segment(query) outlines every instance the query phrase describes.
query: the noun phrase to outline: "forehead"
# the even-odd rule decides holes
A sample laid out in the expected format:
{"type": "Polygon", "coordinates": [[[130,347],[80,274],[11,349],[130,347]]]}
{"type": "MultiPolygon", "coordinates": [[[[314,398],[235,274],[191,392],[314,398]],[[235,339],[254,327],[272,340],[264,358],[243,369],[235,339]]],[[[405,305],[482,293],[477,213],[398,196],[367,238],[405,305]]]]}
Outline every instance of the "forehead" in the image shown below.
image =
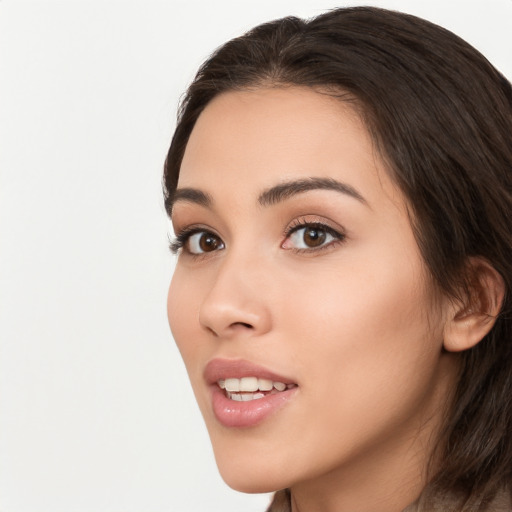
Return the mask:
{"type": "Polygon", "coordinates": [[[201,114],[191,134],[182,163],[178,187],[193,187],[220,194],[227,193],[226,184],[236,188],[238,194],[255,193],[278,183],[300,178],[319,177],[334,178],[348,183],[356,189],[363,189],[368,200],[383,193],[395,198],[397,191],[390,180],[381,159],[376,152],[368,131],[354,108],[343,101],[310,88],[282,87],[223,93],[214,99],[201,114]]]}

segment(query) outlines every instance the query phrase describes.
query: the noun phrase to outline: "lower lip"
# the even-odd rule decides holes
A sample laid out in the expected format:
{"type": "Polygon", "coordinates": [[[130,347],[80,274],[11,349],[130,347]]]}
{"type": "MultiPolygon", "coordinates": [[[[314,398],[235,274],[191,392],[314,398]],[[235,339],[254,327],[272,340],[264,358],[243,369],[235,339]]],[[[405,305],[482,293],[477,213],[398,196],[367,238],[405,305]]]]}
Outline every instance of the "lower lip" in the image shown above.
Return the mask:
{"type": "Polygon", "coordinates": [[[234,401],[226,397],[225,392],[216,385],[212,386],[212,402],[214,415],[223,426],[233,428],[239,428],[256,426],[285,406],[295,394],[297,387],[292,388],[275,394],[269,394],[262,398],[244,402],[234,401]]]}

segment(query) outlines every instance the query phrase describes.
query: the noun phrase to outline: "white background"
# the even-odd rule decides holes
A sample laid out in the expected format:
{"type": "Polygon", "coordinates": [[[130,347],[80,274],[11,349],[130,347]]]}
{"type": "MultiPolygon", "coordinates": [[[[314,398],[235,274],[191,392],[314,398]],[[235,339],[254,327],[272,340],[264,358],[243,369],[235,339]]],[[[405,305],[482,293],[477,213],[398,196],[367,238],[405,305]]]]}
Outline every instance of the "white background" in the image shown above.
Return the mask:
{"type": "MultiPolygon", "coordinates": [[[[227,488],[217,474],[209,443],[177,351],[171,339],[166,318],[166,293],[174,262],[167,250],[167,224],[161,198],[161,170],[173,127],[178,99],[203,59],[219,44],[260,22],[290,14],[309,16],[349,2],[324,0],[192,1],[48,1],[32,2],[0,0],[0,510],[4,512],[263,512],[269,497],[241,495],[227,488]]],[[[474,44],[507,76],[512,78],[512,0],[428,1],[395,0],[372,3],[404,10],[442,24],[474,44]]]]}

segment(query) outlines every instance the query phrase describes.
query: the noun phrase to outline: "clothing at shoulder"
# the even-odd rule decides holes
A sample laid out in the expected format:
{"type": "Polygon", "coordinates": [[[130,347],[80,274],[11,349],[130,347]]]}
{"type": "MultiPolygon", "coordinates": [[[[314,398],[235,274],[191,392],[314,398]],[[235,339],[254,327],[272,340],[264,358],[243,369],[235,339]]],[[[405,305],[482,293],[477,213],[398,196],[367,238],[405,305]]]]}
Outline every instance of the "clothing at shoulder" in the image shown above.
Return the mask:
{"type": "MultiPolygon", "coordinates": [[[[420,497],[416,502],[405,508],[402,512],[485,512],[512,512],[512,497],[510,493],[504,491],[497,494],[492,501],[485,505],[481,502],[465,505],[461,508],[462,504],[460,499],[454,496],[441,499],[436,499],[432,501],[426,506],[425,500],[420,497]]],[[[265,512],[291,512],[291,497],[288,488],[275,493],[272,502],[265,512]]]]}
{"type": "Polygon", "coordinates": [[[493,499],[488,501],[478,499],[467,502],[460,496],[454,494],[440,498],[434,498],[429,500],[428,504],[422,495],[417,501],[405,508],[402,512],[512,512],[512,497],[510,492],[502,491],[496,494],[493,499]]]}
{"type": "Polygon", "coordinates": [[[288,489],[283,489],[283,490],[276,492],[273,497],[272,501],[270,505],[265,512],[291,512],[291,497],[290,493],[288,489]]]}

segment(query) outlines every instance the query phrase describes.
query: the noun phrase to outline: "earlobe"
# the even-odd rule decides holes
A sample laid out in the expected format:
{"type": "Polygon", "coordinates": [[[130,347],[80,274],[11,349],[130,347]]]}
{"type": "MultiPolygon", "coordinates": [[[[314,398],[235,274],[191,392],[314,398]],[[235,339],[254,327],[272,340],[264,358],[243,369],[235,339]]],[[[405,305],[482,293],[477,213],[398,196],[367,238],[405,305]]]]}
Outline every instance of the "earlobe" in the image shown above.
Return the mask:
{"type": "Polygon", "coordinates": [[[460,352],[471,348],[479,343],[491,330],[501,309],[505,293],[505,285],[502,277],[492,265],[482,258],[471,258],[469,262],[469,271],[471,278],[471,286],[470,295],[464,303],[453,302],[444,328],[444,348],[451,352],[460,352]]]}

